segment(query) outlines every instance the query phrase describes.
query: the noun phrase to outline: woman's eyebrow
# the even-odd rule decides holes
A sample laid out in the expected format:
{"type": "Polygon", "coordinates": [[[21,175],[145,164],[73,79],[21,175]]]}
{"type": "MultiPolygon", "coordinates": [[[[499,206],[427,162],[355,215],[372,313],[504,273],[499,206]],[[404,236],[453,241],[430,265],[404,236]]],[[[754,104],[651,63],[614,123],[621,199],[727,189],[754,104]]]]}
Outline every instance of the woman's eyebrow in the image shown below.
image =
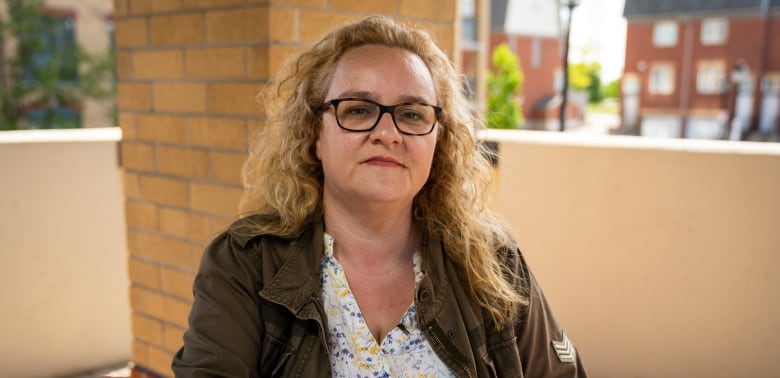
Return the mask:
{"type": "Polygon", "coordinates": [[[367,91],[347,91],[339,94],[336,98],[352,98],[365,99],[375,101],[378,99],[375,93],[367,91]]]}
{"type": "MultiPolygon", "coordinates": [[[[339,94],[338,98],[355,98],[371,100],[371,101],[378,102],[378,97],[379,97],[376,93],[368,91],[347,91],[339,94]]],[[[403,95],[397,99],[395,103],[420,103],[431,104],[431,102],[419,96],[409,95],[403,95]]],[[[383,104],[386,105],[393,105],[391,104],[383,104]]]]}

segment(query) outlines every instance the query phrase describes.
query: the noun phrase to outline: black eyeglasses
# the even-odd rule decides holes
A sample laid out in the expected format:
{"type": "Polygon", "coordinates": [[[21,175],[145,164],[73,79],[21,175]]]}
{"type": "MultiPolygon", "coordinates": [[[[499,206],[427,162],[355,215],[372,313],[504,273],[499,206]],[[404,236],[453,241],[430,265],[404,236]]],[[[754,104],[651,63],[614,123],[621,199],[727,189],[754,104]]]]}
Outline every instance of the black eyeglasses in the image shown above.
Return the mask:
{"type": "Polygon", "coordinates": [[[354,132],[364,132],[373,130],[378,124],[384,113],[389,113],[397,130],[403,134],[420,136],[430,134],[434,127],[442,110],[440,107],[423,103],[403,103],[390,106],[380,104],[369,100],[354,98],[343,98],[326,101],[319,109],[324,112],[331,104],[334,108],[337,124],[342,129],[354,132]]]}

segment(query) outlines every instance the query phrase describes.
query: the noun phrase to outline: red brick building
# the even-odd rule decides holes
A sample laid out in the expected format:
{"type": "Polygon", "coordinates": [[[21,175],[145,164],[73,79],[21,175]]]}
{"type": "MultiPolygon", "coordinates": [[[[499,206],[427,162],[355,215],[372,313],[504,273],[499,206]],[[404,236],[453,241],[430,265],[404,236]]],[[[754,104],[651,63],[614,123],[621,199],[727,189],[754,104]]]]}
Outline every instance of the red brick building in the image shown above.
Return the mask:
{"type": "Polygon", "coordinates": [[[744,139],[765,140],[777,136],[780,104],[780,0],[733,0],[713,2],[706,0],[657,1],[653,0],[626,0],[624,13],[627,23],[625,70],[622,82],[623,126],[641,135],[653,136],[719,139],[744,139]]]}
{"type": "MultiPolygon", "coordinates": [[[[559,121],[560,90],[562,85],[562,64],[561,31],[558,0],[489,0],[489,29],[486,46],[482,46],[476,31],[478,20],[472,7],[484,0],[461,1],[461,20],[462,24],[461,41],[461,66],[464,73],[471,81],[470,86],[474,87],[479,68],[476,52],[487,46],[487,66],[482,70],[489,71],[492,52],[498,45],[505,43],[516,56],[524,77],[521,89],[517,96],[525,121],[521,127],[527,128],[557,130],[559,121]]],[[[581,105],[574,99],[570,98],[568,117],[573,121],[582,116],[581,105]]]]}

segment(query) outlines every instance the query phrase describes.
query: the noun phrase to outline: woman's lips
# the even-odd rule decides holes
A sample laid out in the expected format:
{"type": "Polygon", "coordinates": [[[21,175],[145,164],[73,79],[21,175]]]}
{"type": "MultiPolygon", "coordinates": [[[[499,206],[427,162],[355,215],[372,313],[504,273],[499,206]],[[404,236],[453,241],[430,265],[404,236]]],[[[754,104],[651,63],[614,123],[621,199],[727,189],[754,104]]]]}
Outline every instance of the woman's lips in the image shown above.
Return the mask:
{"type": "Polygon", "coordinates": [[[392,166],[403,167],[404,165],[399,162],[391,157],[383,156],[374,156],[365,160],[364,163],[381,166],[388,166],[388,167],[392,166]]]}

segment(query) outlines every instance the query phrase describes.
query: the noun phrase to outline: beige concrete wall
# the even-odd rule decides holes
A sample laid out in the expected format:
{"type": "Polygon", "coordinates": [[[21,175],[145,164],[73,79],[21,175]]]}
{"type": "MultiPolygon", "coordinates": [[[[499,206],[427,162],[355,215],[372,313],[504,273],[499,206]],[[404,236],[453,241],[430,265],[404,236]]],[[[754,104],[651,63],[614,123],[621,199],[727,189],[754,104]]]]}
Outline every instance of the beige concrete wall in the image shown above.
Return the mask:
{"type": "Polygon", "coordinates": [[[104,130],[22,131],[0,132],[0,303],[0,377],[27,377],[60,376],[130,360],[131,341],[125,230],[121,178],[117,160],[118,128],[104,130]]]}
{"type": "Polygon", "coordinates": [[[578,347],[593,377],[761,377],[780,376],[780,367],[776,361],[780,330],[780,202],[780,145],[684,140],[659,140],[631,137],[588,137],[581,135],[535,132],[491,133],[492,137],[501,140],[496,206],[510,221],[528,260],[561,321],[578,347]]]}

